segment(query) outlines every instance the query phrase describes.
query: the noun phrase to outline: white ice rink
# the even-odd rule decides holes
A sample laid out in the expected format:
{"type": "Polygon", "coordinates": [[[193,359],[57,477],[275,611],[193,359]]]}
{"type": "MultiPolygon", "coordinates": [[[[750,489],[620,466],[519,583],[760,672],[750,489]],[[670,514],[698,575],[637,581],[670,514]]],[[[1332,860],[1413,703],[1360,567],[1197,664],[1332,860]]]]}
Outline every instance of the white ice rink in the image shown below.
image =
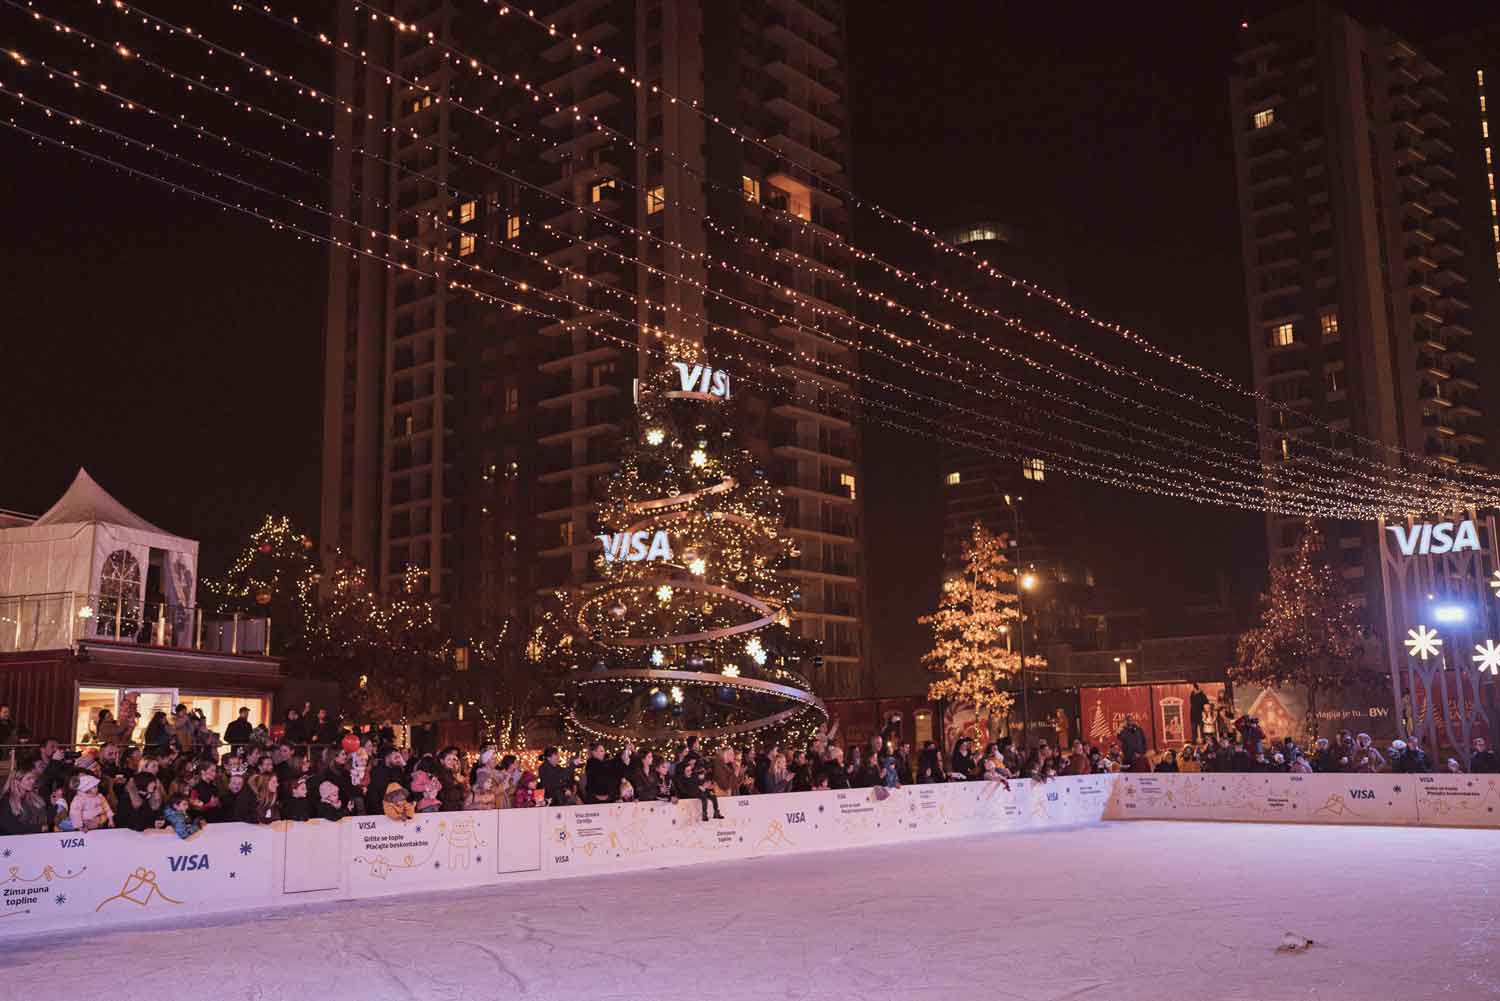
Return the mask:
{"type": "Polygon", "coordinates": [[[1200,999],[1410,1001],[1500,998],[1500,835],[1495,831],[1135,822],[1049,832],[994,835],[606,876],[526,883],[475,891],[327,905],[143,929],[63,934],[0,943],[0,999],[7,1001],[258,1001],[536,998],[545,1001],[763,1001],[778,999],[1106,1001],[1200,999]],[[1310,951],[1287,956],[1274,952],[1287,930],[1315,940],[1310,951]]]}

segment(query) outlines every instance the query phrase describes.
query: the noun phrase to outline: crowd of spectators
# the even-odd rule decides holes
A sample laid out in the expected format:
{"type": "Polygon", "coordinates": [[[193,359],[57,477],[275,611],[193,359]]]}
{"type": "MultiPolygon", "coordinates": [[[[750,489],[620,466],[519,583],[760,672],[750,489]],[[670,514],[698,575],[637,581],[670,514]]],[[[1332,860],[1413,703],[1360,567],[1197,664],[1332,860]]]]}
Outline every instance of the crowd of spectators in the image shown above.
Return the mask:
{"type": "MultiPolygon", "coordinates": [[[[664,800],[698,802],[703,820],[721,816],[720,799],[757,794],[963,781],[1048,780],[1055,777],[1119,771],[1336,772],[1431,772],[1435,766],[1414,739],[1394,741],[1383,755],[1366,734],[1341,733],[1306,750],[1290,738],[1270,742],[1253,716],[1238,717],[1176,751],[1151,754],[1145,733],[1129,715],[1107,751],[1075,740],[1068,749],[1043,742],[1024,750],[1005,739],[978,748],[971,738],[960,738],[946,755],[930,740],[915,753],[896,725],[858,745],[836,744],[837,725],[802,746],[704,747],[693,737],[672,753],[627,744],[614,751],[595,741],[583,756],[569,757],[558,747],[545,748],[534,772],[492,744],[470,756],[456,747],[414,751],[398,746],[396,730],[389,725],[347,728],[330,711],[291,710],[275,740],[264,726],[252,726],[245,708],[220,737],[209,730],[201,714],[179,705],[173,713],[157,712],[146,726],[143,747],[126,744],[103,711],[92,728],[98,745],[72,752],[53,740],[15,753],[0,798],[0,834],[89,831],[100,828],[169,829],[186,838],[207,823],[230,821],[252,823],[381,815],[402,821],[427,812],[664,800]]],[[[1476,738],[1468,759],[1471,772],[1500,772],[1500,763],[1483,738],[1476,738]]],[[[21,733],[0,706],[5,740],[21,733]]],[[[1447,758],[1444,770],[1462,771],[1457,759],[1447,758]]]]}

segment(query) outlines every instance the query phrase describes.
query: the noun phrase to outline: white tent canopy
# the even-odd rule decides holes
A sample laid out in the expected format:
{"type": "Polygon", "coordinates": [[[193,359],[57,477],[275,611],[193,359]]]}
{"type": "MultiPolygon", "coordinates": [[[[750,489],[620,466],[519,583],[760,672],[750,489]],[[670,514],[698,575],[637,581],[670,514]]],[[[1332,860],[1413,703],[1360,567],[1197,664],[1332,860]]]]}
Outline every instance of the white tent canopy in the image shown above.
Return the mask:
{"type": "Polygon", "coordinates": [[[169,534],[139,517],[102,488],[86,471],[81,468],[63,496],[34,522],[18,527],[0,528],[0,597],[65,593],[82,596],[111,594],[127,601],[144,602],[148,570],[152,564],[152,551],[156,549],[163,598],[167,604],[190,608],[195,602],[198,542],[169,534]]]}

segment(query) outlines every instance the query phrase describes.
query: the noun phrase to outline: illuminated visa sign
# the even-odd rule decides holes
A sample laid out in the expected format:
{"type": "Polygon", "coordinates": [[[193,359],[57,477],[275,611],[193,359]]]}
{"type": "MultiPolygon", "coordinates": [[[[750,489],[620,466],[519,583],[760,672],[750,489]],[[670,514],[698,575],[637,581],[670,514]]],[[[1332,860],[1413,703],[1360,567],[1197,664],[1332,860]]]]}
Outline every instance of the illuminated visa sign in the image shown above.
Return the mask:
{"type": "Polygon", "coordinates": [[[662,529],[654,533],[643,530],[632,533],[625,532],[597,535],[603,545],[606,561],[611,562],[618,560],[633,562],[674,559],[667,532],[662,529]]]}
{"type": "Polygon", "coordinates": [[[1451,522],[1413,524],[1408,528],[1397,526],[1387,526],[1387,530],[1394,534],[1398,548],[1404,556],[1423,555],[1438,555],[1469,550],[1479,551],[1480,546],[1475,525],[1471,520],[1464,520],[1455,525],[1451,522]]]}
{"type": "Polygon", "coordinates": [[[725,399],[730,397],[730,381],[729,374],[722,370],[717,370],[701,364],[690,365],[681,361],[673,363],[679,372],[682,392],[700,393],[709,396],[725,399]]]}

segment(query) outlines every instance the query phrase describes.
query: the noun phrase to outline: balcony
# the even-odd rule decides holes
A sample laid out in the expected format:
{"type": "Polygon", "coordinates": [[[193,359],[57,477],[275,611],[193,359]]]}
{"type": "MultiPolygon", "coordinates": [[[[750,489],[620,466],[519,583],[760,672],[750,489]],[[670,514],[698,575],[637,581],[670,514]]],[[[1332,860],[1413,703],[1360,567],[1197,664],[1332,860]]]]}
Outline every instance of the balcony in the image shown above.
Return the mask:
{"type": "Polygon", "coordinates": [[[774,14],[767,17],[764,36],[767,41],[783,49],[795,61],[804,62],[820,70],[830,70],[837,66],[837,59],[818,44],[803,35],[802,31],[812,32],[807,29],[798,30],[794,28],[790,19],[784,15],[774,14]]]}
{"type": "Polygon", "coordinates": [[[199,607],[166,604],[104,594],[56,592],[40,594],[0,596],[0,653],[64,649],[85,641],[133,644],[137,646],[234,654],[270,655],[271,623],[269,616],[210,613],[199,607]]]}
{"type": "Polygon", "coordinates": [[[781,60],[775,60],[765,65],[765,70],[771,77],[789,88],[805,88],[815,101],[824,104],[831,104],[839,101],[840,95],[830,84],[833,79],[830,74],[822,73],[810,67],[802,69],[781,60]]]}
{"type": "Polygon", "coordinates": [[[807,167],[815,173],[823,175],[838,175],[842,169],[842,164],[832,156],[842,155],[831,143],[808,136],[794,137],[788,131],[775,134],[766,140],[767,144],[791,160],[807,167]]]}

